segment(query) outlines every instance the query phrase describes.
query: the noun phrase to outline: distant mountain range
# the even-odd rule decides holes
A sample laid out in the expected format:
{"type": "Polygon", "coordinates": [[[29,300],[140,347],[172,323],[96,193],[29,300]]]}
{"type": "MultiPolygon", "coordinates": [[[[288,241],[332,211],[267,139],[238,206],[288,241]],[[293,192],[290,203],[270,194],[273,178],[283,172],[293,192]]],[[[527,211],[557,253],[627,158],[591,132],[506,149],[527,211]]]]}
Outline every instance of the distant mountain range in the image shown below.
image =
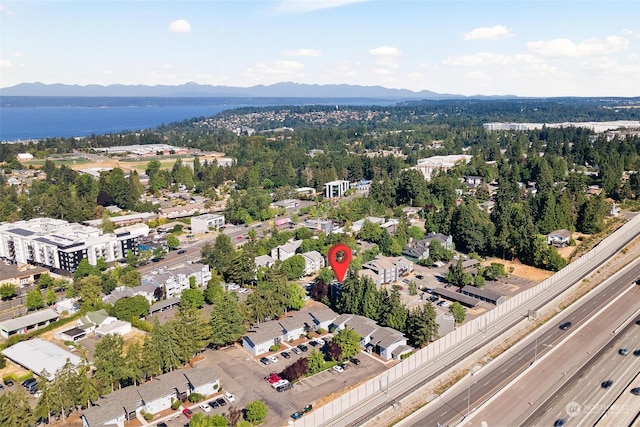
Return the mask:
{"type": "MultiPolygon", "coordinates": [[[[416,92],[404,89],[391,89],[378,86],[370,86],[348,85],[344,84],[334,85],[301,84],[288,82],[269,85],[259,85],[245,88],[241,87],[204,85],[194,83],[190,83],[174,86],[121,85],[117,84],[108,86],[94,85],[87,85],[45,84],[37,82],[19,84],[14,86],[0,89],[0,96],[68,97],[212,97],[305,98],[371,98],[397,100],[438,99],[463,99],[469,97],[452,94],[441,94],[427,90],[416,92]]],[[[515,96],[483,96],[479,95],[471,98],[515,98],[515,96]]]]}

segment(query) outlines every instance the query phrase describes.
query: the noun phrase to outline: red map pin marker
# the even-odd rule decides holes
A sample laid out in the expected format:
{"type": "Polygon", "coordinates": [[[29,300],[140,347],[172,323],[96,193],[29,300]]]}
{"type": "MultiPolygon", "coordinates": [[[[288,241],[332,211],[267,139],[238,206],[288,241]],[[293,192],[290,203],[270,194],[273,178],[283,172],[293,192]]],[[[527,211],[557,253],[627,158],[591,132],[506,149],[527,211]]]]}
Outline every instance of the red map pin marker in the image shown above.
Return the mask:
{"type": "Polygon", "coordinates": [[[351,249],[347,246],[341,243],[337,243],[330,248],[328,252],[328,260],[337,279],[341,282],[343,281],[352,258],[352,254],[351,249]]]}

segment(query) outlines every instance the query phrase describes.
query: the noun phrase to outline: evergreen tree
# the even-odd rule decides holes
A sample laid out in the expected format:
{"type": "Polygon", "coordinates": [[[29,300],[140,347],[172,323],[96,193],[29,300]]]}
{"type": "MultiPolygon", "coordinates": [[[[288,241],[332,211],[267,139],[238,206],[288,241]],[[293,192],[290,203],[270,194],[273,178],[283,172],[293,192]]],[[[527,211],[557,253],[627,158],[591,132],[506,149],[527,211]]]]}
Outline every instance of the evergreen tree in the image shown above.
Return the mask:
{"type": "Polygon", "coordinates": [[[407,324],[405,333],[409,339],[409,344],[417,348],[421,348],[429,343],[433,339],[437,338],[438,334],[438,323],[435,321],[436,315],[434,307],[430,304],[425,304],[424,306],[415,308],[411,310],[407,318],[407,324]]]}
{"type": "Polygon", "coordinates": [[[98,384],[98,389],[104,392],[112,392],[115,386],[120,387],[120,382],[123,378],[123,366],[125,365],[123,355],[124,341],[121,335],[115,334],[110,334],[105,336],[96,344],[94,356],[94,365],[96,370],[94,376],[98,384]]]}

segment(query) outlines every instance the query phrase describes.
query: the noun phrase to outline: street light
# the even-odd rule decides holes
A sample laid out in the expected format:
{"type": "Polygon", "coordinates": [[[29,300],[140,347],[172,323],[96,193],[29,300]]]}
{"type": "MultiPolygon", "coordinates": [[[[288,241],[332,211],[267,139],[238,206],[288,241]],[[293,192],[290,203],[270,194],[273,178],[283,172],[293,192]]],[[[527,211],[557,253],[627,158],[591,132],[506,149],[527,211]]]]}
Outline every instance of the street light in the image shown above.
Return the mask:
{"type": "Polygon", "coordinates": [[[474,382],[469,384],[468,389],[468,398],[467,417],[469,416],[470,412],[470,391],[471,385],[477,384],[477,381],[474,382]]]}
{"type": "MultiPolygon", "coordinates": [[[[537,360],[537,355],[538,341],[538,337],[536,336],[535,344],[534,357],[534,364],[537,360]]],[[[554,346],[551,344],[541,344],[545,347],[546,347],[550,348],[554,346]]]]}

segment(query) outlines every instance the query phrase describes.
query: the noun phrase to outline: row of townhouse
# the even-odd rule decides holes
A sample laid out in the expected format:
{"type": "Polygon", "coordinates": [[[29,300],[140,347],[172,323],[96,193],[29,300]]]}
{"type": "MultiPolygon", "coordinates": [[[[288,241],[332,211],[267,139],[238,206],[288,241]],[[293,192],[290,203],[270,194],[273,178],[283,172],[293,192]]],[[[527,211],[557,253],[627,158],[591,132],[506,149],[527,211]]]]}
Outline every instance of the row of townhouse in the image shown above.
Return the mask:
{"type": "Polygon", "coordinates": [[[205,396],[210,396],[220,389],[220,381],[218,373],[212,368],[199,368],[193,369],[176,370],[159,376],[141,385],[125,387],[99,399],[94,405],[82,411],[82,417],[83,427],[98,427],[107,426],[124,427],[127,421],[135,420],[142,412],[154,414],[170,408],[173,400],[183,400],[193,393],[198,393],[205,396]]]}
{"type": "Polygon", "coordinates": [[[270,347],[285,342],[294,341],[312,331],[333,329],[338,330],[346,328],[353,328],[361,337],[360,345],[366,351],[376,353],[385,360],[398,359],[404,354],[410,352],[414,349],[407,344],[407,338],[400,332],[391,328],[379,326],[375,321],[359,315],[345,314],[339,315],[326,306],[320,305],[310,309],[303,309],[280,319],[263,323],[255,326],[243,337],[243,347],[255,357],[268,352],[270,347]]]}

